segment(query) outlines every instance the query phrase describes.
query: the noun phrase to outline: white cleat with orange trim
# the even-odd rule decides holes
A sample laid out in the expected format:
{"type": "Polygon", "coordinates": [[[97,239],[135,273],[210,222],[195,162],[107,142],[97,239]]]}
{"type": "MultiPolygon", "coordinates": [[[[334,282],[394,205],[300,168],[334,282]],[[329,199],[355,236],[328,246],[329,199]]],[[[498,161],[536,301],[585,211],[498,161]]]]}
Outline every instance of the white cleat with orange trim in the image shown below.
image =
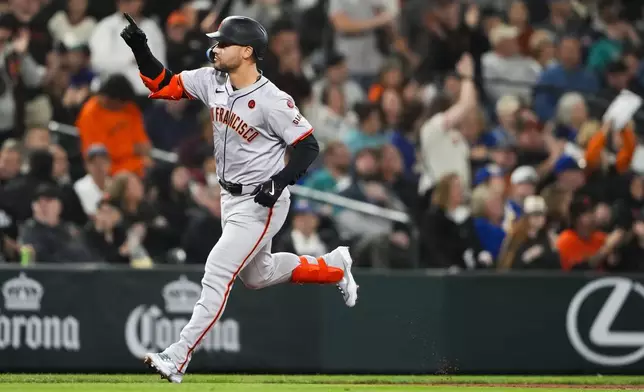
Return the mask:
{"type": "Polygon", "coordinates": [[[150,368],[154,370],[159,373],[162,379],[165,379],[172,383],[181,383],[182,381],[183,373],[179,372],[175,364],[167,354],[163,353],[147,353],[144,358],[144,363],[150,368]]]}
{"type": "Polygon", "coordinates": [[[358,296],[358,286],[351,272],[352,260],[348,247],[338,247],[337,250],[342,260],[343,265],[344,275],[341,281],[336,284],[343,296],[345,302],[348,307],[352,307],[356,304],[358,296]]]}

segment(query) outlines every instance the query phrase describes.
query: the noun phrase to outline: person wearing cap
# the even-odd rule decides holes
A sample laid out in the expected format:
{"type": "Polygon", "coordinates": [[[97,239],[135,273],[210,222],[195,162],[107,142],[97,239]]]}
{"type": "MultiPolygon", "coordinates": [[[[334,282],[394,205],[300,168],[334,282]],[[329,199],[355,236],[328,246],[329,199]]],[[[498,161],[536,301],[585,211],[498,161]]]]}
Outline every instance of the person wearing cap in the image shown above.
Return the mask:
{"type": "Polygon", "coordinates": [[[166,64],[166,46],[163,33],[154,21],[141,15],[145,4],[145,0],[116,0],[117,6],[117,12],[101,20],[97,25],[89,41],[92,69],[98,72],[101,76],[105,77],[116,74],[121,74],[125,76],[131,85],[134,92],[137,96],[148,96],[149,91],[140,78],[138,67],[132,52],[119,35],[114,32],[119,32],[130,24],[122,14],[127,13],[136,20],[138,25],[148,38],[148,45],[152,53],[161,63],[166,64]]]}
{"type": "Polygon", "coordinates": [[[81,202],[83,209],[88,216],[93,216],[96,212],[97,207],[103,196],[109,181],[110,165],[110,160],[108,152],[105,146],[101,144],[92,144],[89,148],[85,156],[85,169],[87,174],[75,182],[73,187],[81,202]]]}
{"type": "Polygon", "coordinates": [[[521,215],[523,206],[527,197],[534,195],[536,191],[536,188],[539,182],[539,177],[535,168],[525,165],[527,166],[520,166],[513,171],[510,177],[510,186],[509,203],[510,207],[518,217],[521,215]]]}
{"type": "Polygon", "coordinates": [[[319,231],[320,219],[314,206],[306,200],[297,200],[291,210],[292,214],[291,229],[282,236],[280,240],[275,245],[276,251],[310,255],[318,257],[326,253],[334,245],[319,231]]]}
{"type": "Polygon", "coordinates": [[[119,75],[112,75],[104,82],[99,91],[98,95],[92,97],[84,104],[76,121],[76,126],[79,131],[82,152],[86,155],[91,145],[101,144],[106,147],[112,162],[111,175],[124,170],[131,171],[142,177],[148,160],[148,154],[150,150],[150,142],[146,133],[141,112],[134,102],[135,95],[132,86],[126,77],[119,75]]]}
{"type": "Polygon", "coordinates": [[[364,92],[358,83],[348,77],[349,75],[345,56],[337,52],[333,51],[327,55],[325,63],[325,69],[324,76],[313,84],[312,89],[313,97],[315,102],[321,102],[322,98],[322,92],[330,86],[339,86],[342,90],[344,94],[345,104],[346,108],[353,108],[355,104],[364,100],[366,96],[364,92]]]}
{"type": "Polygon", "coordinates": [[[505,95],[515,95],[523,100],[530,101],[532,97],[532,86],[537,82],[540,65],[531,58],[521,55],[517,39],[520,31],[515,27],[503,24],[495,27],[490,33],[489,38],[493,50],[484,54],[481,59],[481,67],[484,88],[489,98],[494,102],[505,95]]]}
{"type": "Polygon", "coordinates": [[[487,186],[494,190],[502,193],[505,192],[505,174],[501,167],[495,164],[489,164],[481,168],[476,171],[472,181],[473,188],[483,185],[483,186],[487,186]]]}
{"type": "Polygon", "coordinates": [[[514,168],[517,162],[517,148],[516,141],[509,139],[501,139],[492,141],[488,146],[489,156],[492,162],[498,166],[504,171],[508,173],[514,168]]]}
{"type": "Polygon", "coordinates": [[[567,271],[574,269],[603,269],[606,263],[614,263],[614,253],[624,237],[624,231],[618,228],[611,233],[607,234],[596,229],[595,213],[594,204],[588,196],[580,195],[572,201],[570,208],[570,228],[562,232],[557,239],[557,248],[560,254],[561,268],[567,271]]]}
{"type": "Polygon", "coordinates": [[[26,221],[20,231],[18,241],[21,247],[30,251],[32,259],[38,262],[49,263],[87,262],[96,261],[96,256],[89,250],[81,236],[78,228],[72,224],[61,219],[62,206],[60,190],[54,185],[46,184],[41,184],[35,190],[31,204],[33,218],[26,221]]]}
{"type": "Polygon", "coordinates": [[[548,232],[546,225],[546,216],[547,210],[545,200],[540,196],[531,195],[526,197],[522,207],[524,214],[513,226],[503,242],[497,264],[498,270],[519,269],[542,269],[555,270],[561,268],[558,254],[555,245],[556,238],[548,232]]]}
{"type": "Polygon", "coordinates": [[[209,46],[207,38],[203,33],[191,30],[190,21],[185,12],[181,10],[174,10],[168,17],[165,28],[166,34],[167,55],[168,61],[168,68],[178,72],[198,68],[204,64],[205,60],[203,54],[209,46]]]}
{"type": "Polygon", "coordinates": [[[569,155],[563,154],[555,163],[553,170],[556,177],[556,181],[555,186],[565,190],[575,192],[582,188],[586,183],[586,176],[584,172],[584,169],[581,163],[569,155]]]}

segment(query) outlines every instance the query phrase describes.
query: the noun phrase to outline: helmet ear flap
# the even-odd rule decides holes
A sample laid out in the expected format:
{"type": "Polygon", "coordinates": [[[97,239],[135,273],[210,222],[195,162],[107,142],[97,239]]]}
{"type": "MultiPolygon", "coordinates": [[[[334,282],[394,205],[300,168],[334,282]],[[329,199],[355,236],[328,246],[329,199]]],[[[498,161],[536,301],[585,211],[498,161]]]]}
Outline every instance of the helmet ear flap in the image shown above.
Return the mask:
{"type": "Polygon", "coordinates": [[[210,63],[214,63],[215,62],[214,58],[215,54],[214,53],[214,49],[216,48],[217,44],[214,45],[207,49],[206,54],[206,56],[208,60],[210,63]]]}

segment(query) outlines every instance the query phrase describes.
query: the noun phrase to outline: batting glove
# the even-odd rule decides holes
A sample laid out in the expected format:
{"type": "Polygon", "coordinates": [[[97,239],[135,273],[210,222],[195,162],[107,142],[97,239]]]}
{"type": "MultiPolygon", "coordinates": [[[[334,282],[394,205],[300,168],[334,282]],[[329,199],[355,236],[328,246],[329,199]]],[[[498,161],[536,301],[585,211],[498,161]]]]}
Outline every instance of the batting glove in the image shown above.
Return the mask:
{"type": "Polygon", "coordinates": [[[128,13],[124,13],[124,17],[129,21],[129,25],[124,28],[120,34],[128,46],[134,50],[144,50],[147,46],[147,38],[145,34],[138,26],[132,17],[128,13]]]}
{"type": "Polygon", "coordinates": [[[257,186],[251,195],[255,195],[254,201],[259,204],[263,206],[268,208],[272,208],[279,198],[284,189],[284,187],[272,179],[257,186]]]}

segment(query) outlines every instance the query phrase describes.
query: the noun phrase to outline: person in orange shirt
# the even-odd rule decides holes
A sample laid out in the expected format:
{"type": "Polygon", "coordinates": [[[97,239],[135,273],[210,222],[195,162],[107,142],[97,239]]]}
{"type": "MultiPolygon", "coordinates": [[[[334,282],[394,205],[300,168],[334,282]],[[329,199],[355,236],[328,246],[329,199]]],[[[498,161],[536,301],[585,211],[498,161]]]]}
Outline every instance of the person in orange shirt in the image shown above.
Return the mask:
{"type": "Polygon", "coordinates": [[[571,228],[563,231],[559,236],[556,243],[559,251],[562,270],[568,271],[574,269],[602,269],[604,263],[611,263],[615,261],[613,253],[621,241],[624,234],[623,230],[618,229],[609,234],[596,230],[593,204],[588,196],[582,196],[573,201],[570,206],[571,228]]]}
{"type": "Polygon", "coordinates": [[[145,167],[150,161],[148,156],[151,146],[145,131],[142,113],[134,102],[135,94],[132,86],[124,76],[116,74],[111,76],[103,83],[97,95],[90,98],[83,106],[76,122],[76,126],[79,130],[82,151],[85,156],[90,146],[96,144],[101,144],[106,147],[112,163],[111,170],[111,176],[125,170],[133,172],[140,176],[144,175],[145,167]]]}

